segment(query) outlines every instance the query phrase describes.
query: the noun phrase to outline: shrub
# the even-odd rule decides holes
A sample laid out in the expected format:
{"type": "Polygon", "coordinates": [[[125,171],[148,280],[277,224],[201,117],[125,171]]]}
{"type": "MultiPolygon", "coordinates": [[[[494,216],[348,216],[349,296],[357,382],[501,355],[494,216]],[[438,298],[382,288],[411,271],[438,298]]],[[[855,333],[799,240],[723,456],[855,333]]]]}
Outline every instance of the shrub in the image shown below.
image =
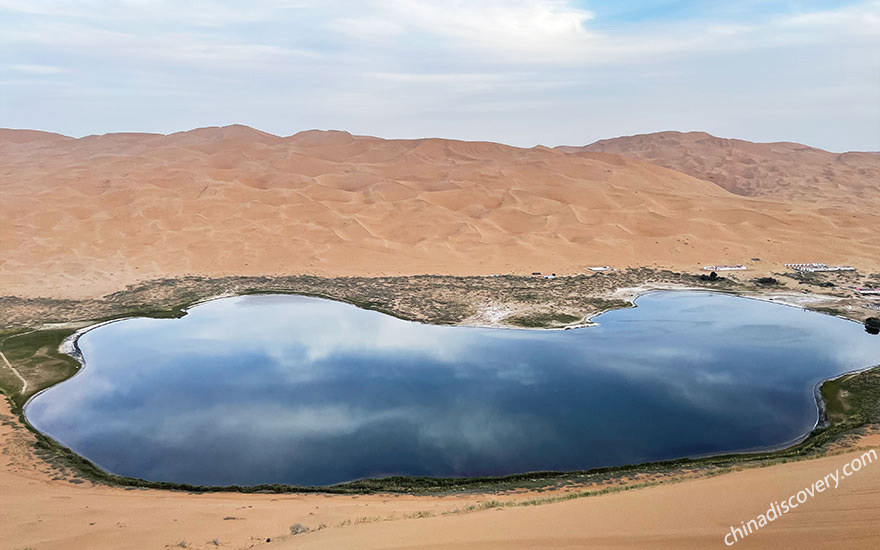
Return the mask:
{"type": "Polygon", "coordinates": [[[296,523],[290,526],[290,534],[295,535],[309,532],[309,528],[301,523],[296,523]]]}

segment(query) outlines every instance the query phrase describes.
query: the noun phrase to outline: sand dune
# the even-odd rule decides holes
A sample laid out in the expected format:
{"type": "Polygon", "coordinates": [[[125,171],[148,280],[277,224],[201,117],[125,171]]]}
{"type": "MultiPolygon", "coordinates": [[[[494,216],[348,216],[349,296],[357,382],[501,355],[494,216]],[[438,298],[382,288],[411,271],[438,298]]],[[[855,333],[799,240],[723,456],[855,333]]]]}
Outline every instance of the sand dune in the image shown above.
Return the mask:
{"type": "MultiPolygon", "coordinates": [[[[163,276],[291,273],[350,274],[582,272],[588,265],[651,265],[691,270],[706,263],[747,261],[760,256],[759,270],[778,269],[783,261],[848,262],[866,270],[880,271],[880,221],[874,153],[837,155],[792,144],[746,144],[698,135],[666,134],[673,146],[612,141],[580,151],[433,139],[391,140],[312,130],[283,138],[238,125],[171,134],[111,134],[78,139],[28,130],[0,130],[0,294],[82,297],[103,294],[140,280],[163,276]]],[[[238,547],[293,548],[721,548],[725,531],[839,467],[852,453],[618,494],[546,505],[412,519],[426,511],[436,515],[490,498],[526,498],[530,495],[468,495],[447,497],[191,494],[74,485],[60,478],[33,454],[31,437],[3,405],[0,432],[4,458],[0,466],[0,494],[15,506],[0,507],[0,540],[14,548],[164,548],[188,541],[190,548],[238,547]],[[327,529],[279,541],[293,522],[327,529]],[[392,518],[358,524],[358,518],[392,518]]],[[[743,548],[875,548],[880,474],[875,463],[838,490],[824,494],[736,546],[743,548]]],[[[880,445],[875,435],[862,444],[880,445]]]]}
{"type": "MultiPolygon", "coordinates": [[[[821,179],[795,193],[783,182],[777,190],[765,179],[746,189],[756,197],[736,195],[712,182],[626,156],[589,152],[574,154],[542,147],[523,149],[492,143],[434,139],[388,140],[339,132],[307,131],[283,138],[240,125],[163,135],[126,133],[74,138],[26,130],[0,130],[0,187],[4,208],[0,223],[0,294],[84,296],[108,293],[134,281],[163,276],[300,273],[364,275],[430,273],[465,274],[552,272],[575,273],[590,265],[651,265],[690,270],[707,263],[745,261],[759,256],[766,271],[789,261],[848,262],[872,271],[880,268],[880,216],[868,167],[864,182],[849,173],[847,186],[863,188],[861,194],[840,193],[844,182],[821,179]]],[[[789,170],[788,143],[771,160],[754,153],[756,166],[789,170]]],[[[832,154],[804,148],[799,166],[832,154]]],[[[753,154],[736,143],[736,157],[753,154]]],[[[720,162],[707,154],[707,162],[720,162]]]]}
{"type": "Polygon", "coordinates": [[[583,147],[560,147],[556,149],[568,152],[606,152],[649,161],[716,184],[733,193],[740,195],[785,200],[821,201],[825,207],[839,207],[864,211],[876,210],[880,204],[880,152],[860,152],[834,153],[796,143],[755,143],[742,140],[719,138],[703,132],[661,132],[602,140],[583,147]]]}

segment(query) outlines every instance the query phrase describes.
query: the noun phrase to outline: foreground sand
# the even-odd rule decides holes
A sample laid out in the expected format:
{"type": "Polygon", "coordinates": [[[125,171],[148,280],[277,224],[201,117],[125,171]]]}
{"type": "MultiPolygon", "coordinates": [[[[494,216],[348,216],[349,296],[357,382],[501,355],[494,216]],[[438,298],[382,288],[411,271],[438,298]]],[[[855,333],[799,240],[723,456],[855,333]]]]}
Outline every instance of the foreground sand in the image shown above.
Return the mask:
{"type": "MultiPolygon", "coordinates": [[[[29,452],[30,433],[10,421],[9,408],[3,404],[0,434],[4,460],[0,467],[0,540],[4,549],[66,550],[87,548],[96,550],[180,548],[184,541],[187,548],[427,548],[486,549],[533,548],[699,549],[724,547],[722,540],[727,528],[766,510],[771,501],[784,499],[862,454],[855,450],[819,459],[748,470],[626,492],[541,505],[437,515],[489,499],[522,500],[535,495],[473,495],[438,497],[377,495],[362,496],[209,494],[201,495],[151,490],[126,490],[50,479],[54,472],[29,452]],[[289,536],[289,526],[298,522],[315,529],[323,523],[327,527],[303,535],[289,536]]],[[[880,463],[871,464],[844,481],[836,491],[826,491],[735,546],[743,548],[804,549],[840,548],[873,550],[880,535],[880,463]]],[[[880,435],[863,438],[859,445],[880,447],[880,435]]]]}
{"type": "MultiPolygon", "coordinates": [[[[861,453],[851,453],[811,461],[737,472],[713,478],[694,480],[677,484],[533,507],[512,508],[394,523],[377,523],[346,530],[330,530],[267,546],[271,548],[303,548],[488,549],[565,548],[615,549],[697,549],[724,548],[723,537],[730,527],[767,510],[770,503],[788,497],[856,457],[861,453]]],[[[880,464],[876,463],[847,480],[837,491],[824,493],[733,546],[740,548],[793,549],[876,549],[880,536],[880,464]]]]}

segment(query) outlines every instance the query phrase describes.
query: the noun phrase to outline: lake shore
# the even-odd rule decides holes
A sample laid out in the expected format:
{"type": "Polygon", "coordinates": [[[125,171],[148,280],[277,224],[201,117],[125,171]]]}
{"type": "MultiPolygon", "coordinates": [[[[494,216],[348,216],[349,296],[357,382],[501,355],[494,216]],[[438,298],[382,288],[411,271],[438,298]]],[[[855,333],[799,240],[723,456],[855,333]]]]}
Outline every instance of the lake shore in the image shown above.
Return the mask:
{"type": "MultiPolygon", "coordinates": [[[[253,491],[282,492],[307,492],[324,491],[336,493],[382,490],[412,492],[424,491],[471,490],[475,488],[516,486],[526,480],[532,483],[537,479],[547,483],[569,482],[573,479],[589,479],[612,472],[646,469],[654,470],[672,467],[692,461],[737,455],[763,455],[758,458],[774,458],[769,453],[788,450],[809,438],[816,428],[825,426],[825,406],[820,389],[824,382],[849,374],[874,368],[867,366],[857,370],[831,375],[816,383],[812,391],[816,401],[815,419],[807,430],[777,443],[729,448],[670,457],[643,458],[647,462],[623,461],[581,471],[565,469],[542,471],[537,474],[525,468],[509,474],[480,477],[448,479],[446,474],[435,474],[438,478],[419,478],[407,475],[404,481],[384,479],[359,480],[353,475],[354,482],[334,485],[303,486],[271,483],[248,487],[219,485],[202,485],[191,482],[165,483],[160,476],[149,482],[121,475],[106,468],[88,466],[87,472],[94,479],[117,485],[138,487],[169,488],[204,492],[253,491]]],[[[656,285],[646,285],[641,287],[620,289],[616,294],[627,296],[633,307],[640,307],[640,299],[650,293],[675,293],[684,296],[696,293],[707,293],[722,297],[728,301],[733,297],[751,301],[754,297],[718,293],[712,289],[694,287],[684,288],[656,285]]],[[[77,374],[84,373],[86,363],[78,344],[80,338],[92,330],[132,318],[124,317],[78,329],[62,341],[58,351],[70,355],[82,365],[77,374]]],[[[223,296],[202,301],[180,309],[188,315],[195,309],[228,297],[223,296]]],[[[559,329],[555,328],[540,330],[553,331],[596,326],[592,319],[605,312],[593,314],[589,322],[559,329]]],[[[531,330],[520,327],[503,327],[492,329],[531,330]]],[[[28,399],[27,405],[32,405],[37,394],[28,399]]],[[[38,420],[31,416],[30,420],[39,425],[38,420]]],[[[22,412],[29,413],[26,406],[22,412]]]]}
{"type": "MultiPolygon", "coordinates": [[[[543,472],[540,476],[530,473],[490,478],[438,479],[409,478],[389,480],[365,480],[333,487],[297,487],[281,485],[268,485],[253,487],[204,487],[182,484],[151,482],[118,476],[105,472],[41,434],[36,434],[47,446],[56,448],[63,461],[78,467],[85,476],[93,480],[114,485],[186,490],[190,491],[301,492],[327,491],[340,493],[387,490],[404,492],[474,490],[485,488],[505,488],[531,485],[537,479],[546,484],[562,482],[569,483],[574,479],[594,479],[610,472],[667,469],[689,463],[692,459],[678,459],[649,464],[596,469],[584,472],[543,472]]],[[[691,285],[666,281],[653,281],[638,285],[613,287],[600,297],[586,297],[585,304],[598,309],[572,325],[545,328],[574,328],[592,325],[591,319],[605,311],[622,307],[634,307],[637,298],[649,292],[664,290],[680,290],[720,292],[777,303],[803,307],[804,301],[794,293],[782,294],[776,289],[769,295],[761,289],[752,289],[728,279],[716,280],[707,285],[704,279],[692,278],[691,285]]],[[[38,364],[51,352],[56,352],[60,358],[77,363],[73,370],[67,369],[63,374],[78,372],[83,359],[76,344],[78,337],[90,330],[109,323],[136,316],[159,317],[179,317],[185,315],[189,309],[205,302],[234,295],[227,291],[217,296],[199,297],[192,302],[161,309],[146,310],[140,304],[109,319],[102,319],[92,323],[88,321],[70,321],[46,325],[44,330],[31,330],[0,341],[27,339],[44,333],[52,337],[46,342],[37,337],[41,347],[32,353],[38,364]]],[[[697,462],[718,459],[724,464],[742,461],[771,459],[786,456],[803,444],[810,444],[811,433],[807,432],[781,445],[768,449],[740,451],[726,456],[708,455],[693,459],[697,462]]],[[[381,304],[317,292],[255,288],[238,291],[243,295],[286,292],[334,299],[391,314],[405,319],[413,317],[397,311],[390,311],[381,304]]],[[[11,396],[18,410],[33,396],[69,376],[60,377],[57,381],[39,388],[39,381],[35,382],[29,395],[11,396]]],[[[473,317],[467,317],[458,322],[448,324],[513,328],[525,327],[503,323],[483,324],[473,322],[473,317]]],[[[824,407],[817,389],[817,401],[821,416],[824,407]]],[[[821,302],[825,297],[812,295],[811,303],[821,302]]],[[[550,293],[559,303],[561,297],[550,293]]],[[[158,286],[163,287],[168,283],[162,280],[158,286]]],[[[571,283],[563,278],[561,284],[571,283]]],[[[430,323],[430,318],[420,321],[430,323]]],[[[22,413],[21,421],[26,422],[22,413]]]]}
{"type": "MultiPolygon", "coordinates": [[[[315,547],[334,547],[353,535],[378,548],[391,531],[405,533],[414,548],[427,536],[441,547],[486,548],[477,534],[458,545],[439,536],[448,527],[500,509],[537,518],[539,509],[565,508],[570,522],[605,499],[623,499],[625,511],[592,511],[612,522],[622,514],[639,514],[639,498],[630,489],[687,495],[697,483],[719,498],[729,499],[726,478],[747,476],[734,498],[746,508],[750,493],[765,484],[763,471],[780,471],[793,478],[842,452],[880,445],[876,424],[843,427],[838,433],[798,444],[810,449],[785,456],[775,452],[745,460],[734,455],[730,461],[658,464],[593,473],[576,480],[568,474],[538,478],[528,474],[490,484],[434,488],[445,497],[425,495],[424,486],[400,487],[420,495],[389,496],[387,487],[356,487],[355,491],[379,492],[373,496],[313,494],[263,495],[231,492],[190,495],[185,492],[112,486],[83,472],[76,457],[27,429],[16,414],[6,414],[5,404],[1,442],[16,458],[0,469],[0,484],[17,504],[15,516],[4,518],[3,538],[23,548],[39,540],[39,548],[69,548],[70,537],[60,537],[56,526],[41,527],[33,518],[42,517],[73,522],[65,533],[96,548],[142,548],[144,540],[170,547],[186,540],[189,548],[211,548],[216,537],[223,547],[280,547],[307,542],[315,547]],[[313,533],[292,537],[286,532],[293,519],[308,525],[313,533]],[[226,510],[206,519],[205,509],[226,510]],[[582,498],[582,494],[606,494],[600,499],[582,498]],[[285,507],[297,501],[296,510],[285,507]]],[[[325,280],[262,280],[248,286],[247,281],[162,281],[106,297],[98,303],[49,299],[0,299],[15,324],[0,337],[0,350],[7,350],[7,338],[18,334],[29,343],[12,358],[30,380],[47,387],[75,373],[58,346],[76,332],[103,321],[132,316],[181,316],[187,306],[215,297],[256,292],[290,292],[337,299],[411,320],[478,326],[482,312],[507,302],[514,311],[578,311],[578,307],[596,308],[582,317],[585,321],[607,308],[628,307],[637,296],[652,290],[685,288],[726,292],[802,307],[846,304],[851,298],[747,287],[746,283],[693,283],[693,279],[652,273],[654,280],[632,284],[638,278],[622,277],[572,301],[585,281],[559,281],[515,280],[488,291],[479,284],[490,278],[455,280],[471,289],[463,296],[473,304],[471,311],[452,300],[419,315],[418,307],[433,297],[450,298],[450,293],[432,294],[433,289],[451,282],[443,278],[411,278],[409,300],[382,301],[375,298],[394,284],[386,280],[374,281],[372,287],[360,280],[325,289],[325,280]],[[526,299],[510,300],[511,293],[530,294],[526,299]],[[577,290],[567,293],[557,285],[570,285],[577,290]],[[40,369],[48,365],[49,376],[41,376],[40,369]],[[508,302],[491,298],[504,295],[508,302]]],[[[683,548],[709,544],[717,535],[711,525],[685,533],[685,525],[680,527],[683,548]]],[[[860,478],[848,500],[871,505],[857,490],[876,484],[873,477],[860,478]]],[[[841,526],[854,525],[851,515],[833,515],[837,501],[828,501],[828,514],[839,519],[841,526]]],[[[859,321],[860,310],[843,307],[834,312],[859,321]]],[[[788,537],[773,538],[777,549],[799,538],[790,532],[788,537]]],[[[655,542],[663,537],[663,529],[647,528],[644,533],[655,542]]],[[[585,532],[583,541],[601,541],[585,532]]],[[[666,517],[668,525],[680,525],[674,517],[666,517]]],[[[851,548],[870,547],[855,541],[851,548]]],[[[718,516],[706,516],[706,521],[715,522],[718,516]]]]}
{"type": "MultiPolygon", "coordinates": [[[[517,547],[535,536],[547,541],[564,535],[570,544],[622,548],[707,548],[718,544],[728,527],[764,509],[766,502],[783,498],[870,448],[880,448],[880,429],[873,427],[826,445],[822,452],[797,458],[732,465],[717,469],[682,467],[673,470],[623,473],[593,482],[571,483],[553,487],[482,490],[449,493],[439,496],[378,493],[373,495],[193,493],[113,487],[87,480],[49,461],[32,433],[18,423],[5,403],[0,405],[0,440],[6,460],[0,467],[0,483],[5,497],[17,505],[0,510],[0,536],[15,548],[62,549],[76,545],[102,550],[129,548],[262,548],[315,547],[418,548],[429,542],[436,548],[486,548],[517,547]],[[288,527],[299,524],[309,528],[309,533],[292,535],[288,527]],[[621,526],[624,518],[639,519],[638,528],[621,526]],[[499,528],[487,539],[486,521],[499,528]],[[527,524],[530,537],[520,532],[527,524]]],[[[816,500],[809,510],[791,514],[773,530],[761,535],[766,548],[796,548],[808,541],[847,541],[847,548],[869,548],[880,531],[869,532],[871,511],[880,505],[875,488],[880,481],[880,469],[873,465],[838,491],[816,500]],[[818,511],[827,520],[818,525],[812,519],[818,511]]]]}
{"type": "Polygon", "coordinates": [[[711,290],[815,310],[859,322],[875,314],[872,302],[845,289],[852,275],[845,272],[821,279],[801,280],[797,274],[779,278],[774,285],[757,284],[754,279],[740,280],[736,274],[712,280],[705,276],[642,268],[545,280],[541,277],[504,276],[488,277],[456,277],[432,275],[401,277],[326,278],[311,276],[160,279],[133,286],[100,298],[76,299],[0,296],[0,349],[14,365],[15,372],[0,364],[0,389],[20,407],[32,395],[73,375],[80,363],[57,349],[62,342],[77,331],[95,324],[127,317],[178,317],[186,314],[186,308],[210,299],[254,293],[298,294],[337,300],[411,321],[434,324],[502,328],[573,328],[591,325],[591,319],[603,312],[631,306],[638,296],[652,290],[711,290]],[[29,382],[24,393],[18,374],[29,382]],[[836,289],[825,286],[836,283],[836,289]]]}
{"type": "MultiPolygon", "coordinates": [[[[367,478],[326,486],[303,486],[278,483],[253,485],[229,485],[209,486],[161,481],[152,481],[114,474],[102,469],[35,428],[28,422],[23,410],[17,411],[19,425],[30,431],[48,464],[67,475],[96,484],[124,488],[183,491],[195,493],[292,494],[373,494],[377,493],[431,495],[509,491],[550,491],[565,487],[603,486],[610,482],[631,481],[639,488],[656,484],[643,479],[674,477],[682,471],[711,476],[738,467],[753,467],[820,456],[842,440],[853,434],[862,433],[865,426],[872,432],[874,422],[880,423],[880,407],[876,407],[880,391],[880,366],[869,366],[833,377],[817,384],[815,392],[819,418],[811,430],[787,442],[767,448],[717,453],[652,462],[601,467],[572,471],[531,471],[501,476],[457,477],[444,478],[439,477],[399,476],[387,478],[367,478]],[[841,387],[840,383],[861,375],[871,380],[868,387],[857,392],[841,387]],[[860,400],[853,412],[833,401],[840,401],[837,393],[842,393],[850,400],[860,400]]],[[[620,487],[613,487],[610,492],[616,492],[620,487]]]]}

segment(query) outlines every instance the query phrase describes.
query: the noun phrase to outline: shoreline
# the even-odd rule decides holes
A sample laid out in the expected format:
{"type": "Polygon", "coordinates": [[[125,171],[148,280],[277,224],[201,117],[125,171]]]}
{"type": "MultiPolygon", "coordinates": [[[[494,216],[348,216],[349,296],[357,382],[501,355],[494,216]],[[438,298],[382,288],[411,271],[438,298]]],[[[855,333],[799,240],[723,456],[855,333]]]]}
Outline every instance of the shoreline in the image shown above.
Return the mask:
{"type": "MultiPolygon", "coordinates": [[[[708,463],[718,460],[730,460],[742,464],[786,454],[829,426],[822,421],[828,407],[820,390],[824,384],[851,375],[869,371],[880,367],[870,365],[820,380],[813,387],[817,416],[812,428],[792,439],[773,446],[733,450],[640,463],[597,467],[584,470],[560,471],[533,471],[500,476],[452,477],[398,476],[382,478],[364,478],[326,486],[304,486],[285,484],[202,486],[183,483],[147,480],[114,474],[74,451],[49,435],[38,430],[27,419],[25,411],[34,398],[51,388],[72,379],[87,366],[78,344],[79,338],[90,331],[108,324],[134,318],[149,318],[142,315],[133,315],[101,321],[78,329],[59,343],[58,351],[71,357],[81,365],[73,375],[57,383],[42,389],[30,396],[20,408],[19,417],[29,430],[92,469],[91,473],[102,481],[115,486],[181,490],[203,493],[238,492],[313,493],[347,493],[351,487],[403,481],[425,485],[464,485],[469,486],[539,477],[550,480],[568,479],[579,476],[587,476],[605,472],[622,472],[676,465],[708,463]]],[[[801,306],[736,293],[696,287],[670,287],[647,284],[616,290],[614,295],[623,294],[632,307],[638,307],[637,299],[654,292],[706,292],[762,301],[807,310],[801,306]]],[[[270,290],[263,292],[226,293],[202,299],[176,309],[184,315],[193,308],[215,300],[252,295],[297,295],[346,303],[355,307],[363,307],[348,300],[302,293],[270,290]]],[[[592,319],[620,307],[595,312],[585,318],[588,324],[556,328],[483,326],[471,324],[456,324],[463,328],[502,328],[518,330],[566,330],[598,326],[592,319]]],[[[365,493],[384,492],[388,489],[366,489],[365,493]]],[[[409,322],[429,323],[397,317],[409,322]]]]}
{"type": "MultiPolygon", "coordinates": [[[[112,487],[178,491],[196,494],[304,494],[349,495],[403,494],[440,496],[465,493],[486,493],[502,491],[537,490],[563,485],[595,484],[594,478],[645,474],[666,475],[681,468],[693,468],[724,469],[738,467],[758,467],[791,460],[800,460],[822,456],[807,454],[815,448],[821,449],[828,441],[828,437],[850,433],[862,425],[854,426],[837,434],[829,434],[830,425],[823,427],[817,422],[815,427],[804,435],[772,448],[724,452],[639,463],[597,467],[584,470],[560,471],[531,471],[500,476],[456,477],[397,476],[382,478],[365,478],[324,486],[304,486],[276,483],[272,484],[204,486],[177,482],[153,481],[114,474],[102,468],[36,428],[27,420],[22,409],[18,419],[44,444],[65,455],[67,466],[72,465],[94,484],[112,487]]],[[[847,372],[823,380],[816,387],[858,374],[880,371],[880,364],[847,372]]]]}

